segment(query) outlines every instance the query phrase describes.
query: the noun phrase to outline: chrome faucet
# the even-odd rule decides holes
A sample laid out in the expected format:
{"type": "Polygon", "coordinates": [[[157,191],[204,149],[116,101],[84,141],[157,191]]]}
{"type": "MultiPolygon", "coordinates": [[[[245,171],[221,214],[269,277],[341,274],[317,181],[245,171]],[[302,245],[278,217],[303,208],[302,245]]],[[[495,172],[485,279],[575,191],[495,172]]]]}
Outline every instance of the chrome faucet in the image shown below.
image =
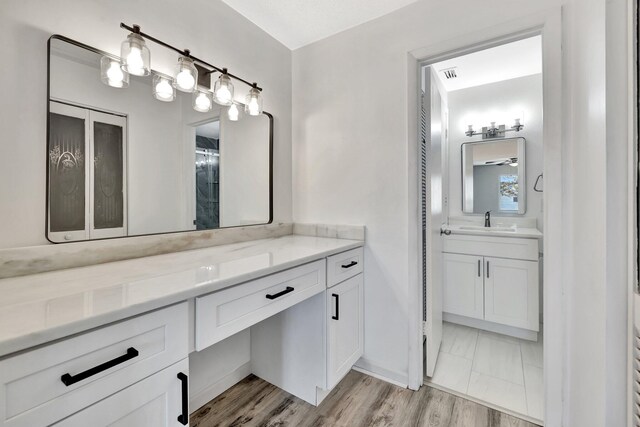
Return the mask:
{"type": "Polygon", "coordinates": [[[491,218],[491,211],[487,211],[485,214],[485,220],[484,227],[491,227],[490,216],[491,218]]]}

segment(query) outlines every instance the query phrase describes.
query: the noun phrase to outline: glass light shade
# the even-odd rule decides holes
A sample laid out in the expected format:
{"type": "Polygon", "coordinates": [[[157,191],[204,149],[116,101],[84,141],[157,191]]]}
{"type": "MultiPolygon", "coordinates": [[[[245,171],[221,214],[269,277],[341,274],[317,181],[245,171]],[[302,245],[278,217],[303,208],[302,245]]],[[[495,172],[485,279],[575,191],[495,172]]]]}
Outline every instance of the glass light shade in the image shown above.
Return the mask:
{"type": "Polygon", "coordinates": [[[241,110],[236,103],[232,103],[229,107],[227,111],[228,119],[231,121],[239,121],[241,117],[241,110]]]}
{"type": "Polygon", "coordinates": [[[234,88],[230,78],[227,74],[221,74],[214,84],[214,90],[213,90],[215,102],[221,105],[225,106],[229,106],[233,104],[234,88]]]}
{"type": "Polygon", "coordinates": [[[153,94],[155,98],[161,101],[166,102],[170,102],[174,100],[176,95],[175,89],[173,86],[172,81],[173,79],[163,76],[159,75],[155,75],[153,79],[153,94]]]}
{"type": "Polygon", "coordinates": [[[211,92],[200,91],[196,91],[193,96],[193,106],[194,110],[201,112],[209,112],[212,108],[213,102],[213,98],[211,92]]]}
{"type": "Polygon", "coordinates": [[[101,81],[109,86],[117,88],[125,88],[129,86],[129,74],[122,70],[120,61],[104,55],[101,59],[101,81]]]}
{"type": "Polygon", "coordinates": [[[257,116],[263,113],[263,101],[262,96],[260,90],[255,87],[252,87],[246,97],[245,108],[245,112],[252,116],[257,116]]]}
{"type": "Polygon", "coordinates": [[[121,66],[124,71],[130,74],[138,76],[147,76],[151,74],[150,57],[150,52],[143,38],[139,35],[132,32],[121,45],[121,66]]]}
{"type": "Polygon", "coordinates": [[[181,56],[178,61],[178,65],[176,71],[176,76],[174,82],[174,86],[179,90],[184,92],[191,93],[196,89],[198,78],[198,73],[192,59],[184,56],[181,56]]]}

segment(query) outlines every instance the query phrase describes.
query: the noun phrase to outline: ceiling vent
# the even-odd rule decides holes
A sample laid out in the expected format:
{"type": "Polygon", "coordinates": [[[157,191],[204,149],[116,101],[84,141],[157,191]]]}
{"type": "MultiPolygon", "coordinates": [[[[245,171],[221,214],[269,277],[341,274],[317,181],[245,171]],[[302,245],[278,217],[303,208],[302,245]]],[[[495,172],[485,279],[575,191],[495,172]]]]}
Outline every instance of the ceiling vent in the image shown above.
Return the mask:
{"type": "Polygon", "coordinates": [[[457,72],[457,67],[453,67],[447,69],[441,70],[446,79],[453,79],[458,77],[457,72]]]}

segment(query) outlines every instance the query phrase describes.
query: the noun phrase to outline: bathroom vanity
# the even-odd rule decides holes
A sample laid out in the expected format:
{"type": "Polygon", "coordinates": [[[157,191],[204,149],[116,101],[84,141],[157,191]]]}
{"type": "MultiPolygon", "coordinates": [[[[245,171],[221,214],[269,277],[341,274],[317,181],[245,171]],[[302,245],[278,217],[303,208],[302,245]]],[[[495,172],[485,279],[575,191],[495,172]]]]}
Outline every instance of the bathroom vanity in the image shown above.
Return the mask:
{"type": "Polygon", "coordinates": [[[531,340],[536,341],[540,323],[539,310],[539,258],[541,233],[536,228],[496,227],[487,227],[468,225],[453,225],[449,227],[451,234],[444,236],[443,245],[443,313],[444,320],[468,326],[531,340]]]}
{"type": "Polygon", "coordinates": [[[4,301],[0,308],[0,425],[5,426],[89,426],[98,418],[104,425],[189,425],[189,353],[204,351],[243,331],[250,330],[251,368],[253,373],[312,404],[318,405],[361,356],[363,351],[363,241],[290,235],[282,237],[227,245],[5,279],[0,280],[0,288],[4,301]]]}

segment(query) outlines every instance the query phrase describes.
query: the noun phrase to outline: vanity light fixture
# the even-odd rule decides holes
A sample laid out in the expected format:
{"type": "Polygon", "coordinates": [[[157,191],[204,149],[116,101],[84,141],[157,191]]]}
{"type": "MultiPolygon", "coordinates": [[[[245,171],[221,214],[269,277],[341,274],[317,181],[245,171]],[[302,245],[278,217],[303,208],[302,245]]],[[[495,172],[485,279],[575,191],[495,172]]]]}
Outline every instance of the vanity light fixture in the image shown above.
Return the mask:
{"type": "Polygon", "coordinates": [[[174,86],[171,78],[156,74],[153,79],[153,94],[155,98],[161,101],[166,102],[170,102],[174,100],[176,94],[174,86]]]}
{"type": "Polygon", "coordinates": [[[241,116],[239,107],[234,102],[234,86],[230,80],[234,79],[251,87],[246,99],[245,111],[249,114],[255,116],[262,114],[263,110],[262,88],[257,85],[230,73],[227,69],[218,67],[193,56],[188,49],[182,50],[142,32],[139,25],[129,26],[121,22],[120,27],[131,32],[121,46],[120,68],[121,74],[109,63],[101,64],[101,80],[112,87],[127,87],[129,83],[129,74],[140,76],[146,76],[151,73],[150,58],[150,52],[146,44],[145,39],[176,52],[180,55],[174,80],[156,73],[153,80],[153,93],[157,100],[168,102],[174,100],[176,95],[175,89],[190,93],[195,92],[193,99],[193,107],[198,111],[210,111],[214,101],[218,104],[231,107],[226,111],[230,120],[237,121],[241,116]],[[206,71],[201,70],[204,76],[217,72],[221,73],[214,86],[213,94],[207,90],[198,90],[198,71],[196,64],[206,71]],[[122,81],[122,85],[118,86],[118,81],[122,81]]]}
{"type": "Polygon", "coordinates": [[[468,125],[467,131],[465,132],[466,136],[471,137],[478,135],[482,135],[483,139],[487,139],[503,137],[505,136],[506,132],[518,132],[524,128],[524,124],[522,124],[520,118],[516,118],[512,127],[507,129],[505,125],[496,126],[496,122],[491,122],[489,127],[482,127],[482,131],[478,132],[474,131],[473,125],[468,125]]]}
{"type": "Polygon", "coordinates": [[[253,83],[252,87],[246,97],[245,112],[252,116],[257,116],[263,113],[263,101],[261,93],[261,90],[257,87],[257,83],[253,83]]]}
{"type": "Polygon", "coordinates": [[[193,95],[193,107],[195,111],[202,112],[207,112],[211,110],[213,103],[212,94],[207,91],[197,90],[193,95]]]}
{"type": "Polygon", "coordinates": [[[241,112],[236,103],[234,101],[229,107],[227,111],[228,117],[230,121],[239,121],[241,114],[241,112]]]}
{"type": "Polygon", "coordinates": [[[220,105],[229,106],[233,104],[234,88],[230,78],[227,73],[228,72],[226,68],[224,68],[220,76],[217,80],[214,85],[214,101],[220,105]]]}
{"type": "Polygon", "coordinates": [[[121,66],[124,71],[130,74],[138,76],[147,76],[151,73],[150,60],[150,52],[140,32],[140,28],[138,25],[134,25],[130,30],[131,32],[125,41],[121,45],[121,66]]]}
{"type": "Polygon", "coordinates": [[[129,86],[129,74],[122,70],[121,65],[119,60],[107,56],[103,56],[100,61],[101,65],[101,81],[109,86],[117,88],[125,88],[129,86]]]}
{"type": "Polygon", "coordinates": [[[174,83],[175,87],[180,90],[187,93],[192,93],[196,88],[198,77],[198,72],[194,64],[194,60],[189,57],[190,53],[190,50],[185,50],[184,55],[179,58],[174,83]]]}

